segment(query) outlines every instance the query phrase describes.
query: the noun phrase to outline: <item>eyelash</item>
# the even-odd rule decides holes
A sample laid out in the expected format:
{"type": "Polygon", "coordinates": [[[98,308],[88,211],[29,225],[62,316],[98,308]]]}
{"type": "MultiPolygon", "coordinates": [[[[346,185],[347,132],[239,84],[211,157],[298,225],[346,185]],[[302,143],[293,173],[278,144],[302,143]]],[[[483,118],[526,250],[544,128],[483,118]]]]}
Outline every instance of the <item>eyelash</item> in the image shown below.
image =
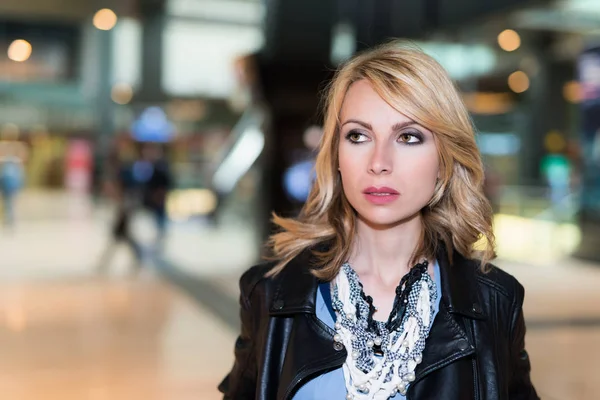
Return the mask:
{"type": "MultiPolygon", "coordinates": [[[[415,131],[413,132],[405,132],[401,133],[398,137],[399,138],[405,135],[407,135],[415,138],[419,141],[417,142],[413,143],[403,142],[400,143],[410,146],[422,144],[423,140],[423,135],[419,132],[415,131]]],[[[363,143],[363,141],[353,141],[351,138],[352,135],[356,135],[356,134],[360,135],[364,137],[366,135],[358,131],[353,130],[349,132],[348,132],[345,137],[347,141],[348,141],[352,144],[357,145],[363,143]]]]}

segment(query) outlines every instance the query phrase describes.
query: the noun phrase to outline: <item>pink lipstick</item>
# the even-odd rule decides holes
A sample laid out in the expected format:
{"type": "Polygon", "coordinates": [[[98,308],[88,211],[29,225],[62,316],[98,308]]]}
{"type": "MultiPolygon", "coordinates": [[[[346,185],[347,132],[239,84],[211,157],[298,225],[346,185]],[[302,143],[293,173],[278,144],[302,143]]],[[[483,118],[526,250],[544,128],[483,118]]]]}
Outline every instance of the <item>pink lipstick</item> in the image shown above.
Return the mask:
{"type": "Polygon", "coordinates": [[[363,190],[363,193],[368,201],[374,204],[380,205],[387,204],[396,200],[399,196],[399,192],[391,188],[387,187],[381,187],[379,188],[371,186],[363,190]]]}

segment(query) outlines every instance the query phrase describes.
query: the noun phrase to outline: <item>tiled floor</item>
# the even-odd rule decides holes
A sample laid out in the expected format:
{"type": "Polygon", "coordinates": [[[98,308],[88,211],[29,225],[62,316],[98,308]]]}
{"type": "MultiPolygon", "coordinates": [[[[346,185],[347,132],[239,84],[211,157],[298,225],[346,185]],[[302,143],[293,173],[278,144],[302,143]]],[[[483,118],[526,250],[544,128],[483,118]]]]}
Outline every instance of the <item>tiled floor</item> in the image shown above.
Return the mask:
{"type": "Polygon", "coordinates": [[[503,268],[517,277],[526,289],[526,295],[524,309],[528,325],[526,341],[532,364],[532,378],[543,400],[595,400],[600,398],[600,349],[600,265],[572,259],[568,259],[544,266],[530,266],[504,262],[497,263],[503,268]]]}
{"type": "Polygon", "coordinates": [[[530,330],[527,337],[527,344],[533,366],[532,373],[532,379],[540,395],[543,400],[595,400],[600,398],[600,383],[598,379],[600,371],[600,326],[593,328],[576,329],[562,328],[547,330],[530,330]]]}
{"type": "Polygon", "coordinates": [[[234,333],[198,306],[169,286],[151,276],[133,280],[90,279],[23,285],[3,285],[0,291],[0,399],[13,400],[109,400],[154,399],[158,400],[219,399],[216,384],[231,366],[234,333]]]}
{"type": "MultiPolygon", "coordinates": [[[[109,214],[96,210],[86,198],[61,194],[38,193],[24,197],[17,225],[13,231],[0,230],[0,400],[177,400],[220,399],[216,386],[232,366],[235,333],[202,306],[149,270],[135,277],[129,275],[131,256],[126,248],[118,248],[106,276],[96,275],[96,265],[103,249],[108,243],[109,214]]],[[[167,253],[185,251],[187,245],[190,254],[211,247],[209,235],[199,247],[195,236],[184,228],[173,232],[172,239],[176,246],[167,247],[167,253]]],[[[144,240],[151,238],[151,228],[142,218],[136,233],[144,240]]],[[[198,257],[195,269],[211,267],[204,257],[198,257]]]]}
{"type": "MultiPolygon", "coordinates": [[[[40,211],[32,218],[24,218],[14,234],[0,233],[0,400],[155,400],[218,399],[216,385],[230,367],[236,332],[212,314],[215,310],[203,306],[179,289],[147,272],[135,277],[127,276],[128,256],[126,250],[119,250],[109,276],[100,277],[94,274],[94,264],[105,243],[106,221],[95,221],[88,204],[71,199],[70,206],[80,204],[70,215],[65,210],[46,220],[40,211]]],[[[565,260],[542,266],[531,266],[499,261],[498,265],[516,276],[526,288],[525,312],[529,328],[526,340],[533,367],[532,378],[544,400],[600,400],[600,304],[600,266],[573,260],[565,260]]],[[[186,272],[206,279],[236,306],[238,274],[249,264],[252,254],[249,246],[227,259],[228,254],[218,244],[220,236],[231,238],[231,234],[194,228],[174,230],[172,244],[166,251],[173,263],[186,272]]],[[[45,199],[44,206],[56,213],[59,206],[51,207],[45,199]]],[[[244,243],[244,234],[236,231],[238,242],[244,243]]]]}

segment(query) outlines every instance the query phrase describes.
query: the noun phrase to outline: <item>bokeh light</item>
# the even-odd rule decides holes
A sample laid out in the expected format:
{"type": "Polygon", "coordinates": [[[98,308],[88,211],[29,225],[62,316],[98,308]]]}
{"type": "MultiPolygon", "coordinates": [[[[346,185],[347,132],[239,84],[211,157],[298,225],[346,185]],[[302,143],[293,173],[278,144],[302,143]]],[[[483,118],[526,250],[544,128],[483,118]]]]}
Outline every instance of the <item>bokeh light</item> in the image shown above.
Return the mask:
{"type": "Polygon", "coordinates": [[[580,84],[576,81],[568,81],[563,86],[563,97],[569,102],[575,104],[580,102],[582,97],[580,84]]]}
{"type": "Polygon", "coordinates": [[[94,26],[98,29],[107,31],[112,29],[116,25],[117,21],[117,15],[111,10],[105,8],[97,11],[93,18],[93,22],[94,26]]]}
{"type": "Polygon", "coordinates": [[[8,49],[8,57],[12,60],[18,62],[23,62],[29,59],[32,52],[32,48],[31,44],[27,41],[22,39],[18,39],[13,41],[10,45],[8,49]]]}
{"type": "Polygon", "coordinates": [[[500,48],[508,52],[511,52],[519,48],[521,44],[521,39],[519,35],[515,30],[507,29],[503,31],[498,35],[498,43],[500,48]]]}
{"type": "Polygon", "coordinates": [[[133,96],[133,91],[132,87],[128,84],[124,83],[118,83],[113,86],[111,92],[111,98],[115,103],[123,105],[128,104],[132,100],[133,96]]]}
{"type": "Polygon", "coordinates": [[[529,77],[522,71],[516,71],[511,74],[508,79],[508,85],[511,90],[516,93],[522,93],[528,90],[530,84],[529,77]]]}
{"type": "Polygon", "coordinates": [[[562,134],[558,131],[552,130],[545,135],[544,141],[544,145],[547,151],[552,152],[550,153],[555,153],[563,151],[566,147],[566,141],[562,134]]]}

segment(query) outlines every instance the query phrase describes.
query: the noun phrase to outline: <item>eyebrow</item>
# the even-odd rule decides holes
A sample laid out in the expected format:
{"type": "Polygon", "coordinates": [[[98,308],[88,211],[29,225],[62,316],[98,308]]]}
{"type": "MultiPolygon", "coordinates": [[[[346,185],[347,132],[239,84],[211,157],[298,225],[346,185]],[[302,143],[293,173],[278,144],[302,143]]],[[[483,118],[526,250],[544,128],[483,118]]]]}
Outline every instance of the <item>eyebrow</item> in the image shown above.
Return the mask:
{"type": "MultiPolygon", "coordinates": [[[[410,120],[403,122],[394,124],[392,127],[392,131],[395,131],[400,130],[408,126],[414,125],[418,125],[417,123],[411,120],[410,120]]],[[[353,119],[349,119],[344,122],[341,126],[341,127],[349,123],[354,123],[362,126],[366,128],[367,129],[372,130],[372,126],[368,123],[359,120],[353,119]]]]}

